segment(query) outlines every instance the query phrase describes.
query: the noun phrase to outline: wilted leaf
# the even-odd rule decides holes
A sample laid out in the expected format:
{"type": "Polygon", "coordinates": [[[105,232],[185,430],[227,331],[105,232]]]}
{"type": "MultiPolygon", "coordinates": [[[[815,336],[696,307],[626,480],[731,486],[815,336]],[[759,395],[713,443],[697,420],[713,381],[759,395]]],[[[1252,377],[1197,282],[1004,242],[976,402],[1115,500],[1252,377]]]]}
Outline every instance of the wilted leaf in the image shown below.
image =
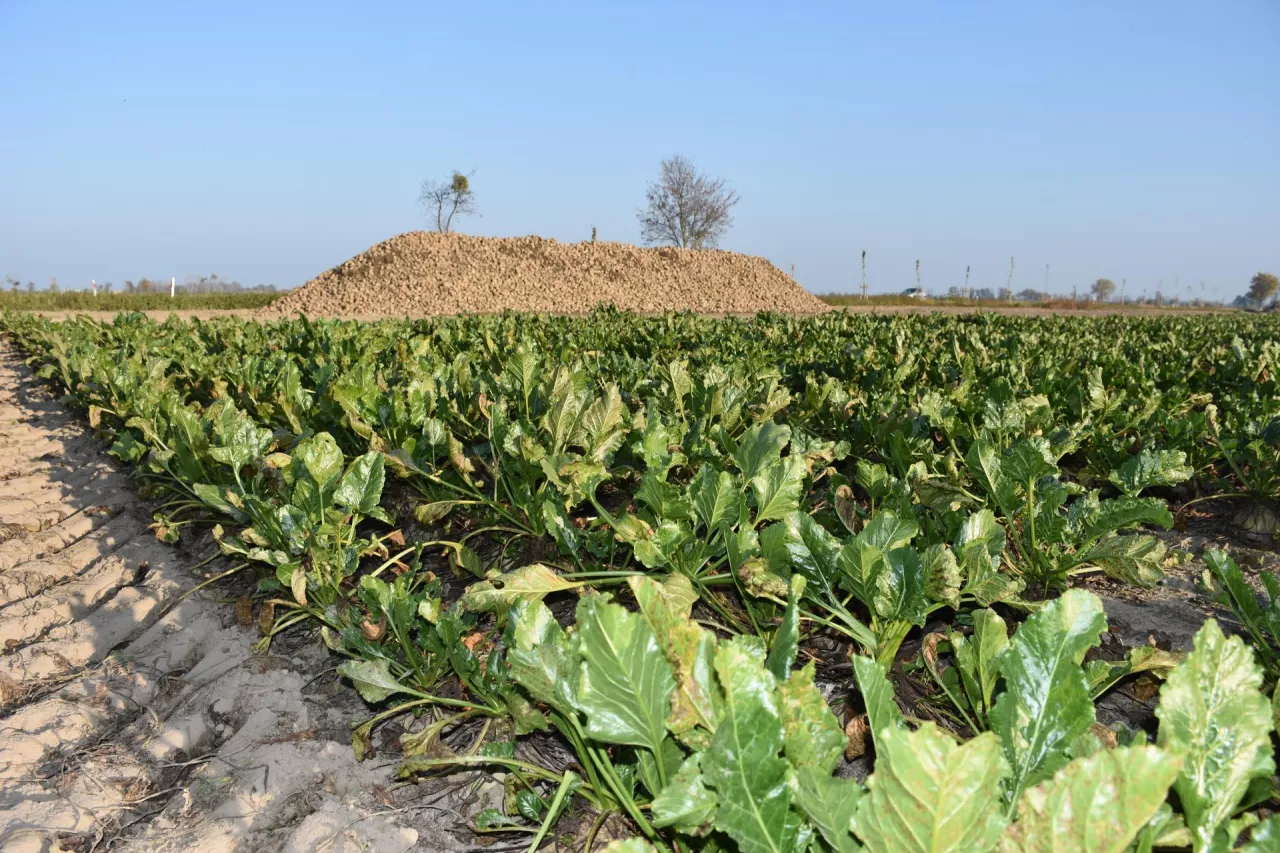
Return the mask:
{"type": "Polygon", "coordinates": [[[529,601],[540,600],[550,594],[578,588],[584,585],[580,582],[568,581],[560,577],[553,569],[541,564],[532,564],[493,578],[473,584],[466,590],[460,600],[463,607],[474,612],[495,612],[510,606],[518,601],[529,601]]]}
{"type": "Polygon", "coordinates": [[[377,703],[396,693],[406,693],[417,696],[417,692],[401,684],[390,673],[388,660],[380,659],[376,661],[362,660],[349,660],[339,665],[336,672],[351,680],[364,700],[371,703],[377,703]]]}

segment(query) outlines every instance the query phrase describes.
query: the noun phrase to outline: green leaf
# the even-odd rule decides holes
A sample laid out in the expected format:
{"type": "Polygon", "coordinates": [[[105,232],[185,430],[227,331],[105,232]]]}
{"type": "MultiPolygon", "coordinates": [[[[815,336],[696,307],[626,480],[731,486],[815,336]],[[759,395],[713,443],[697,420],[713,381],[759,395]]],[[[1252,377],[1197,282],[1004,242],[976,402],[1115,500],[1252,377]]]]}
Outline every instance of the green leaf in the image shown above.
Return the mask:
{"type": "Polygon", "coordinates": [[[1040,479],[1057,473],[1057,467],[1047,443],[1043,438],[1038,437],[1019,441],[1013,445],[1001,460],[1003,474],[1023,487],[1040,479]]]}
{"type": "Polygon", "coordinates": [[[1074,504],[1068,514],[1070,526],[1080,539],[1090,541],[1106,534],[1138,524],[1154,524],[1166,529],[1172,526],[1173,518],[1163,501],[1153,498],[1136,498],[1127,496],[1110,500],[1098,501],[1081,499],[1074,504]]]}
{"type": "Polygon", "coordinates": [[[465,609],[475,612],[497,612],[520,601],[540,600],[550,594],[569,590],[584,586],[581,582],[568,581],[560,577],[553,569],[541,564],[532,564],[471,585],[461,597],[460,602],[465,609]]]}
{"type": "Polygon", "coordinates": [[[351,680],[364,700],[371,703],[379,703],[395,693],[406,693],[412,695],[419,695],[416,691],[401,684],[389,672],[389,662],[385,658],[376,661],[362,660],[349,660],[339,665],[336,672],[351,680]]]}
{"type": "Polygon", "coordinates": [[[960,746],[930,721],[914,732],[890,727],[878,734],[876,767],[868,782],[869,791],[858,804],[854,825],[856,833],[870,853],[983,853],[994,849],[1007,823],[1002,810],[1002,782],[1010,773],[998,739],[986,732],[960,746]]]}
{"type": "MultiPolygon", "coordinates": [[[[838,601],[840,597],[838,587],[842,573],[838,564],[840,554],[840,543],[810,516],[801,512],[795,512],[788,516],[781,528],[783,532],[782,541],[793,571],[806,579],[809,593],[824,602],[838,601]]],[[[766,534],[779,526],[766,528],[761,538],[763,544],[766,534]]]]}
{"type": "Polygon", "coordinates": [[[1001,671],[1006,685],[990,713],[991,728],[1002,738],[1012,771],[1011,790],[1015,802],[1025,788],[1047,778],[1068,762],[1067,748],[1074,739],[1087,732],[1096,718],[1081,662],[1088,649],[1097,644],[1107,621],[1099,598],[1091,593],[1072,589],[1031,615],[1018,629],[1001,659],[1001,671]]]}
{"type": "Polygon", "coordinates": [[[744,480],[750,481],[772,464],[779,460],[782,450],[790,440],[791,431],[789,427],[768,420],[754,425],[744,433],[733,455],[734,460],[740,471],[744,480]]]}
{"type": "Polygon", "coordinates": [[[802,456],[790,456],[772,463],[749,481],[755,499],[757,510],[755,521],[756,525],[769,520],[780,520],[798,510],[808,469],[802,456]]]}
{"type": "Polygon", "coordinates": [[[895,700],[893,687],[888,679],[886,666],[871,658],[854,654],[852,661],[855,679],[865,707],[868,718],[869,728],[878,751],[882,732],[889,729],[898,729],[905,725],[902,713],[895,700]]]}
{"type": "Polygon", "coordinates": [[[542,601],[519,601],[509,611],[506,638],[508,664],[511,678],[536,700],[554,708],[562,714],[572,716],[575,712],[581,672],[581,658],[577,646],[565,633],[542,601]]]}
{"type": "Polygon", "coordinates": [[[983,715],[989,713],[995,688],[1000,676],[1001,658],[1009,644],[1006,622],[992,609],[984,609],[973,613],[973,633],[969,638],[952,631],[949,637],[965,691],[971,703],[980,709],[983,715]]]}
{"type": "Polygon", "coordinates": [[[641,478],[641,483],[635,494],[636,501],[652,510],[654,517],[666,520],[691,520],[693,516],[693,507],[682,491],[674,485],[662,479],[666,474],[660,475],[652,471],[647,471],[641,478]]]}
{"type": "Polygon", "coordinates": [[[763,651],[744,638],[736,637],[721,644],[715,658],[715,668],[725,693],[725,716],[702,760],[703,777],[716,791],[720,804],[713,824],[735,840],[741,853],[794,853],[807,847],[811,830],[790,807],[789,764],[778,756],[785,738],[774,697],[774,680],[763,665],[763,651]]]}
{"type": "Polygon", "coordinates": [[[652,801],[653,825],[657,828],[671,827],[682,833],[693,834],[700,832],[714,819],[718,803],[714,792],[706,787],[700,765],[701,755],[696,753],[685,759],[668,784],[652,801]]]}
{"type": "Polygon", "coordinates": [[[299,461],[311,479],[322,492],[335,484],[342,475],[343,467],[343,456],[332,436],[324,431],[298,443],[293,453],[293,458],[299,461]]]}
{"type": "Polygon", "coordinates": [[[922,627],[928,611],[928,601],[926,597],[923,570],[920,558],[916,551],[908,545],[887,551],[874,578],[874,588],[871,603],[878,617],[886,621],[905,621],[922,627]]]}
{"type": "Polygon", "coordinates": [[[1253,829],[1250,840],[1240,848],[1240,853],[1280,853],[1280,815],[1273,815],[1253,829]]]}
{"type": "Polygon", "coordinates": [[[1224,849],[1235,839],[1215,839],[1235,812],[1236,806],[1254,779],[1269,776],[1274,770],[1270,737],[1272,724],[1270,704],[1260,691],[1263,675],[1250,650],[1239,637],[1225,637],[1215,620],[1208,620],[1196,634],[1192,654],[1170,674],[1160,693],[1158,743],[1163,749],[1185,755],[1183,766],[1174,785],[1197,851],[1224,849]]]}
{"type": "Polygon", "coordinates": [[[962,594],[971,596],[985,607],[1014,595],[1022,589],[1021,582],[1008,577],[1000,572],[1001,559],[1006,545],[1006,532],[989,509],[985,509],[969,516],[958,532],[953,546],[957,561],[965,576],[962,594]]]}
{"type": "Polygon", "coordinates": [[[741,500],[741,488],[733,475],[726,471],[717,471],[704,463],[690,484],[690,493],[697,516],[709,531],[715,531],[723,523],[734,524],[739,519],[741,500]]]}
{"type": "MultiPolygon", "coordinates": [[[[919,532],[919,526],[913,519],[901,519],[891,510],[882,510],[870,520],[860,533],[845,545],[839,554],[839,566],[843,572],[845,583],[858,598],[869,605],[878,594],[883,597],[884,606],[892,610],[893,599],[892,588],[877,590],[877,580],[885,571],[889,552],[906,546],[919,532]]],[[[916,587],[922,586],[917,559],[916,564],[916,587]]],[[[896,580],[900,588],[907,582],[905,576],[896,580]]],[[[892,585],[895,581],[891,579],[888,583],[892,585]]]]}
{"type": "Polygon", "coordinates": [[[378,506],[383,488],[385,476],[382,453],[371,451],[355,459],[347,470],[334,494],[334,502],[356,512],[367,515],[378,506]]]}
{"type": "Polygon", "coordinates": [[[1188,464],[1185,452],[1178,450],[1167,450],[1151,451],[1144,449],[1139,455],[1128,459],[1118,469],[1111,472],[1108,479],[1126,495],[1137,497],[1144,489],[1154,486],[1170,486],[1186,481],[1194,475],[1194,469],[1188,464]]]}
{"type": "Polygon", "coordinates": [[[1019,803],[1017,823],[1010,826],[1001,844],[1001,853],[1056,853],[1065,849],[1078,853],[1122,853],[1164,803],[1170,785],[1178,774],[1182,757],[1151,746],[1135,746],[1100,751],[1089,757],[1073,761],[1048,781],[1026,790],[1019,803]]]}
{"type": "Polygon", "coordinates": [[[1159,540],[1151,536],[1125,535],[1112,534],[1099,539],[1081,555],[1081,561],[1098,566],[1108,575],[1125,583],[1146,588],[1154,587],[1164,576],[1162,566],[1166,553],[1166,546],[1159,540]]]}
{"type": "Polygon", "coordinates": [[[706,748],[723,712],[723,702],[713,669],[716,640],[714,634],[689,619],[692,606],[697,597],[689,580],[681,574],[671,574],[662,584],[651,577],[630,577],[628,582],[642,613],[674,671],[675,689],[671,699],[671,711],[667,725],[672,734],[692,748],[706,748]]]}
{"type": "Polygon", "coordinates": [[[782,623],[776,630],[766,665],[773,676],[780,682],[786,680],[794,664],[798,648],[800,635],[799,624],[799,604],[804,594],[806,583],[804,576],[796,574],[791,578],[788,602],[783,615],[782,623]]]}
{"type": "Polygon", "coordinates": [[[784,730],[784,752],[792,766],[798,768],[812,768],[829,775],[839,763],[846,741],[843,729],[814,682],[814,664],[811,660],[804,668],[793,672],[777,688],[778,707],[784,730]]]}
{"type": "Polygon", "coordinates": [[[853,820],[864,791],[854,779],[837,778],[826,773],[807,767],[796,769],[795,803],[797,808],[817,830],[829,847],[836,853],[857,853],[862,849],[852,835],[853,820]]]}
{"type": "Polygon", "coordinates": [[[959,608],[963,575],[953,552],[944,544],[936,543],[927,548],[921,558],[921,569],[925,596],[929,600],[944,603],[953,608],[959,608]]]}
{"type": "Polygon", "coordinates": [[[672,668],[662,654],[656,638],[644,618],[608,601],[603,595],[590,595],[580,601],[576,610],[583,662],[577,704],[587,717],[586,734],[607,743],[645,747],[660,759],[672,691],[676,688],[672,668]]]}
{"type": "Polygon", "coordinates": [[[972,444],[965,458],[966,464],[976,481],[991,497],[999,509],[1008,517],[1016,515],[1020,504],[1017,494],[1017,485],[1011,477],[1005,475],[997,449],[984,440],[979,439],[972,444]]]}

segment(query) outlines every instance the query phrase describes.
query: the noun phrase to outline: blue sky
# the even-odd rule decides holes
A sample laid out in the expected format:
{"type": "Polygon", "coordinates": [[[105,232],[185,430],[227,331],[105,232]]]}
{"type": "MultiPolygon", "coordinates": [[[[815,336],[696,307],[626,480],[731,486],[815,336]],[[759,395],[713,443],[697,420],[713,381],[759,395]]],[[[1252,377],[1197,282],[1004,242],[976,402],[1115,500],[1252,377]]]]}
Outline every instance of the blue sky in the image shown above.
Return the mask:
{"type": "Polygon", "coordinates": [[[1206,2],[795,3],[51,3],[0,1],[0,274],[76,288],[98,281],[216,272],[245,281],[295,285],[392,234],[426,225],[415,201],[421,179],[472,169],[481,216],[460,223],[465,233],[585,239],[595,225],[602,239],[639,240],[635,211],[661,157],[681,152],[737,189],[743,198],[724,248],[766,256],[817,292],[855,289],[860,251],[866,248],[873,291],[897,290],[913,284],[917,257],[926,288],[945,291],[972,265],[974,286],[1003,286],[1010,256],[1016,256],[1015,287],[1043,287],[1066,292],[1104,275],[1151,293],[1162,279],[1165,294],[1235,296],[1259,268],[1280,272],[1280,8],[1274,0],[1206,2]]]}

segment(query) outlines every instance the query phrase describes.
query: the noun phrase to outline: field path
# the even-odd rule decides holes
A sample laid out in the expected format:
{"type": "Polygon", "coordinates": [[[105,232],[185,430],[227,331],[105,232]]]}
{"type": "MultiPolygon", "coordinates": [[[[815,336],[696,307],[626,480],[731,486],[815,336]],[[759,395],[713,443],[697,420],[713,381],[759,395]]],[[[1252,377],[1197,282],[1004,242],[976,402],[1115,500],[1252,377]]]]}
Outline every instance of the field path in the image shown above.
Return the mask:
{"type": "Polygon", "coordinates": [[[182,598],[204,578],[192,572],[194,557],[155,539],[148,507],[137,495],[128,474],[108,457],[76,413],[67,409],[0,338],[0,692],[0,851],[180,850],[225,851],[463,850],[427,808],[404,804],[388,793],[395,759],[354,762],[349,728],[369,712],[332,671],[334,663],[312,636],[277,642],[269,654],[254,654],[249,646],[259,638],[251,616],[207,591],[182,598]]]}

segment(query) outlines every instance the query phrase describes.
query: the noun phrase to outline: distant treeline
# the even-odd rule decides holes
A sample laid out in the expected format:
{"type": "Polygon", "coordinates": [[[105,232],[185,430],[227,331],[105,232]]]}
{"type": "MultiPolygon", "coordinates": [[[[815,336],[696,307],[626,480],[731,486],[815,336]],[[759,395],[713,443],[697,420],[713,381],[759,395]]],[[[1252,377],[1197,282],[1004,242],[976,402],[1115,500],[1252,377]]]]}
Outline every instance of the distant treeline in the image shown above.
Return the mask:
{"type": "Polygon", "coordinates": [[[110,311],[250,309],[261,308],[284,296],[284,292],[245,289],[238,291],[191,292],[179,286],[174,297],[169,298],[167,282],[164,291],[136,292],[100,292],[96,297],[89,291],[6,291],[0,294],[0,310],[87,311],[93,310],[110,311]]]}

